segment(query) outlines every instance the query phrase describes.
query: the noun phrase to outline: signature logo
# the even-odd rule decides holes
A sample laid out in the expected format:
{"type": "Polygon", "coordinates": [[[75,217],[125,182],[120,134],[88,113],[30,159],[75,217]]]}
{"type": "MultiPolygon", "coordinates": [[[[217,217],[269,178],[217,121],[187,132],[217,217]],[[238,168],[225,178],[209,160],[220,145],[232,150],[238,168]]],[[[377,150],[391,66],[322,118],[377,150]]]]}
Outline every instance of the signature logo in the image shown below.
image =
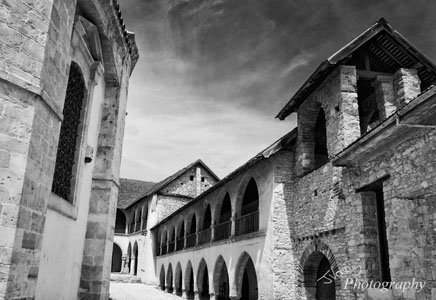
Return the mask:
{"type": "Polygon", "coordinates": [[[347,278],[353,277],[351,278],[356,277],[360,275],[362,271],[360,265],[351,267],[346,266],[341,268],[338,271],[334,272],[331,268],[327,271],[322,276],[317,279],[317,282],[322,280],[324,279],[323,283],[325,284],[329,284],[340,278],[344,278],[349,277],[347,278]]]}

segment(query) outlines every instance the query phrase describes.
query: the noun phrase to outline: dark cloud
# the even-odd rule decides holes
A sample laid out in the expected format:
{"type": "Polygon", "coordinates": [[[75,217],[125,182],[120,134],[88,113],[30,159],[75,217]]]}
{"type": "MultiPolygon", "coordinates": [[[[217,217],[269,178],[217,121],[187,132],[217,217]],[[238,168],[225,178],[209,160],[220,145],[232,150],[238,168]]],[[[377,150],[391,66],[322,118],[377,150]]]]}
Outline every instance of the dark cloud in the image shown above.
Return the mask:
{"type": "MultiPolygon", "coordinates": [[[[199,129],[193,125],[183,124],[180,128],[192,130],[191,135],[204,137],[196,149],[208,149],[204,140],[206,127],[213,136],[217,131],[242,135],[267,144],[287,130],[285,126],[279,126],[274,121],[274,116],[323,59],[327,58],[370,26],[381,17],[385,17],[392,25],[431,59],[436,62],[436,1],[418,0],[413,1],[377,0],[356,1],[348,0],[310,0],[302,1],[280,0],[119,0],[128,29],[135,32],[140,53],[140,59],[132,77],[129,95],[129,117],[135,125],[130,129],[128,120],[126,128],[140,132],[140,119],[153,119],[156,123],[167,118],[173,127],[183,119],[199,121],[201,115],[207,115],[208,119],[201,118],[201,135],[194,132],[199,129]],[[271,130],[270,134],[258,128],[251,117],[251,130],[243,125],[248,119],[248,113],[263,118],[262,124],[271,130]],[[240,111],[240,121],[235,114],[230,121],[214,127],[212,122],[222,120],[219,114],[240,111]],[[264,135],[255,137],[255,133],[261,131],[264,135]],[[229,128],[230,124],[238,129],[229,128]]],[[[163,120],[155,130],[167,133],[166,142],[171,143],[170,139],[187,134],[166,126],[163,120]],[[169,130],[175,134],[168,136],[169,130]]],[[[221,157],[220,149],[215,149],[215,156],[221,157]]],[[[232,148],[226,148],[229,158],[232,154],[232,148]]],[[[235,143],[234,147],[238,148],[238,138],[234,138],[235,143]]],[[[196,153],[194,159],[202,156],[196,153]]]]}

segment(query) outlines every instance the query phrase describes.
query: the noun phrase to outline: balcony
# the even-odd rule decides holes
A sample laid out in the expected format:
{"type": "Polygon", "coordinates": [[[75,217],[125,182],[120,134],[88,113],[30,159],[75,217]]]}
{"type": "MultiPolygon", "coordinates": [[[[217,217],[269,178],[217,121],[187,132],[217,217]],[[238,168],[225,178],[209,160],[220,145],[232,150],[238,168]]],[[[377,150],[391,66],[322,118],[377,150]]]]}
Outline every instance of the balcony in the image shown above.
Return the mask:
{"type": "Polygon", "coordinates": [[[199,244],[202,244],[207,243],[211,241],[211,228],[208,228],[203,230],[198,233],[199,237],[199,244]]]}
{"type": "Polygon", "coordinates": [[[257,209],[257,211],[244,215],[240,217],[235,220],[235,225],[236,235],[241,235],[254,232],[258,230],[259,228],[259,212],[257,209]]]}
{"type": "Polygon", "coordinates": [[[184,244],[185,240],[182,236],[182,238],[179,238],[176,242],[176,251],[184,249],[184,244]]]}
{"type": "Polygon", "coordinates": [[[168,244],[168,253],[174,252],[175,248],[175,242],[173,241],[169,243],[168,244]]]}
{"type": "Polygon", "coordinates": [[[227,239],[230,237],[231,233],[231,226],[232,222],[231,221],[227,221],[219,224],[214,227],[214,240],[217,241],[227,239]]]}
{"type": "Polygon", "coordinates": [[[197,239],[196,234],[197,233],[192,233],[194,234],[191,234],[187,236],[186,237],[186,247],[184,248],[191,248],[196,246],[197,239]]]}

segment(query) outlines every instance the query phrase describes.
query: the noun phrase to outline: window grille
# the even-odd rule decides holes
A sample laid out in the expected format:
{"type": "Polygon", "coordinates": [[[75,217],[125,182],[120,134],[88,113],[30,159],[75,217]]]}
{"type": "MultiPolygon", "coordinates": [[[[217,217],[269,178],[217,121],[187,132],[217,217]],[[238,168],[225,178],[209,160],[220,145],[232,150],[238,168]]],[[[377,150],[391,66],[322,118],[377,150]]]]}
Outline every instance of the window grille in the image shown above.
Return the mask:
{"type": "Polygon", "coordinates": [[[81,119],[81,112],[83,108],[83,102],[85,94],[85,85],[81,71],[77,64],[71,63],[68,82],[63,112],[64,118],[61,125],[60,135],[58,145],[52,188],[52,192],[72,203],[70,197],[73,174],[73,167],[75,163],[75,158],[77,147],[77,138],[79,135],[79,127],[81,119]]]}

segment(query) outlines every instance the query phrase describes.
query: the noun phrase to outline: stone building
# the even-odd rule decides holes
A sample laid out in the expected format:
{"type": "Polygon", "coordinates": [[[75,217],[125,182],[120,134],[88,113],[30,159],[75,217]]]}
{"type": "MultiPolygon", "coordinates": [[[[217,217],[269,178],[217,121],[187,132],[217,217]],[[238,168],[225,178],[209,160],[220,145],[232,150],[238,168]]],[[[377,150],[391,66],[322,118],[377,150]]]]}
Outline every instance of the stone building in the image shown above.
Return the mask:
{"type": "Polygon", "coordinates": [[[1,213],[0,232],[0,299],[107,299],[114,225],[119,185],[119,174],[129,78],[138,58],[134,35],[127,32],[116,0],[0,0],[0,209],[1,213]]]}
{"type": "MultiPolygon", "coordinates": [[[[294,112],[298,117],[298,127],[194,199],[170,214],[148,230],[147,236],[151,236],[153,266],[155,270],[155,280],[163,290],[191,299],[436,299],[436,154],[436,86],[436,67],[382,18],[371,27],[321,64],[277,115],[281,121],[294,112]]],[[[149,264],[139,263],[139,268],[148,268],[149,264]]]]}
{"type": "Polygon", "coordinates": [[[115,233],[112,258],[112,272],[118,272],[132,275],[147,283],[156,283],[155,274],[152,236],[148,233],[150,229],[174,211],[185,205],[219,181],[215,173],[201,160],[197,160],[163,180],[157,183],[125,179],[120,179],[120,194],[118,200],[118,207],[116,215],[115,233]]]}

